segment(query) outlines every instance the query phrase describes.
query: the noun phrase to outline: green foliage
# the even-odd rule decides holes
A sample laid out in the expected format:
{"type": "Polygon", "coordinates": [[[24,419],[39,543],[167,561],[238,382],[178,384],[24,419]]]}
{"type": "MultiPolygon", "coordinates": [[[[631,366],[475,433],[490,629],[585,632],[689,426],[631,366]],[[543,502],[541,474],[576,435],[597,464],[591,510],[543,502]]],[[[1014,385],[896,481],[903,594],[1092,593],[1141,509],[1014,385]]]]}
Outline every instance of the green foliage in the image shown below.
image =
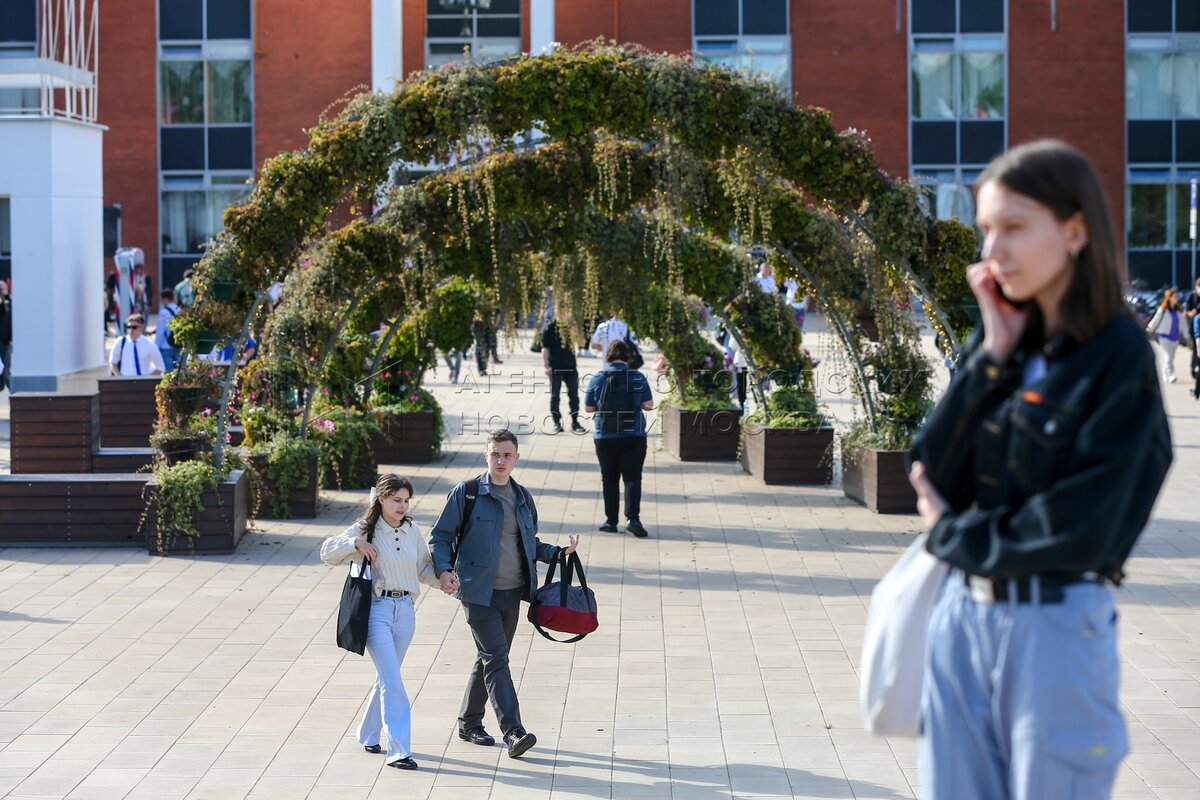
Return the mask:
{"type": "Polygon", "coordinates": [[[866,419],[858,419],[850,425],[841,437],[843,465],[857,464],[866,450],[873,449],[892,451],[906,450],[911,446],[913,430],[893,419],[885,419],[880,422],[877,430],[873,430],[866,419]]]}
{"type": "Polygon", "coordinates": [[[443,352],[461,351],[472,344],[471,320],[481,293],[479,286],[457,276],[436,289],[428,316],[428,334],[435,348],[443,352]]]}
{"type": "Polygon", "coordinates": [[[196,516],[204,511],[202,496],[205,490],[216,490],[220,481],[224,476],[220,475],[211,463],[204,461],[186,461],[170,466],[161,463],[154,468],[154,482],[156,486],[156,546],[158,554],[164,554],[174,548],[180,536],[184,536],[193,542],[200,534],[196,524],[196,516]]]}
{"type": "Polygon", "coordinates": [[[376,348],[376,341],[368,334],[343,333],[335,345],[326,362],[321,377],[323,386],[322,393],[327,403],[342,406],[354,406],[361,404],[361,385],[366,377],[369,361],[376,348]]]}
{"type": "Polygon", "coordinates": [[[773,391],[766,397],[766,408],[749,416],[747,422],[768,428],[817,428],[829,424],[826,414],[821,410],[812,391],[805,391],[795,386],[784,386],[773,391]]]}
{"type": "Polygon", "coordinates": [[[317,419],[310,422],[309,433],[320,450],[319,463],[320,484],[322,488],[353,489],[368,488],[374,484],[376,467],[372,440],[381,433],[373,415],[356,408],[334,407],[324,408],[317,419]]]}
{"type": "MultiPolygon", "coordinates": [[[[962,266],[975,254],[959,227],[928,222],[911,186],[888,179],[875,165],[867,138],[856,132],[836,133],[825,110],[797,107],[769,82],[639,49],[592,43],[584,47],[486,65],[457,65],[412,76],[389,96],[360,95],[311,130],[308,149],[269,160],[246,201],[225,213],[226,230],[201,261],[199,285],[235,277],[248,291],[228,302],[205,299],[193,320],[181,319],[186,336],[196,335],[199,324],[232,335],[249,311],[246,296],[286,275],[285,302],[266,323],[268,374],[290,370],[288,394],[352,365],[366,362],[353,348],[382,318],[400,326],[386,354],[381,391],[399,395],[416,388],[438,350],[469,342],[463,329],[468,303],[490,324],[489,302],[509,312],[526,311],[552,285],[565,327],[580,331],[591,318],[614,307],[668,356],[682,403],[717,403],[728,389],[719,374],[721,355],[680,309],[690,295],[723,309],[743,287],[748,239],[764,240],[807,269],[827,308],[852,321],[858,311],[874,317],[899,348],[919,353],[911,332],[899,324],[911,275],[926,283],[941,303],[962,294],[962,266]],[[453,156],[471,165],[445,171],[393,192],[382,212],[321,235],[332,210],[351,194],[360,202],[379,185],[395,162],[424,163],[453,156]],[[535,127],[558,140],[528,153],[511,152],[510,136],[535,127]],[[440,297],[439,283],[456,276],[494,289],[471,304],[462,286],[440,297]],[[314,374],[346,319],[344,343],[322,376],[314,374]],[[479,158],[479,142],[499,142],[492,154],[479,158]],[[737,246],[723,240],[733,229],[742,240],[737,246]]],[[[738,322],[754,360],[765,368],[807,374],[798,331],[777,297],[770,306],[754,300],[738,322]]],[[[925,397],[919,380],[911,392],[891,393],[882,415],[909,424],[925,397]]],[[[346,386],[329,386],[331,400],[352,403],[346,386]]],[[[857,330],[849,343],[862,356],[872,353],[857,330]]],[[[887,355],[886,364],[913,361],[887,355]]]]}
{"type": "Polygon", "coordinates": [[[250,447],[249,456],[263,464],[262,476],[268,480],[273,488],[267,499],[271,515],[276,518],[291,518],[289,496],[294,489],[305,487],[309,482],[308,459],[312,456],[320,454],[320,449],[316,443],[307,439],[285,433],[279,433],[264,441],[250,447]]]}

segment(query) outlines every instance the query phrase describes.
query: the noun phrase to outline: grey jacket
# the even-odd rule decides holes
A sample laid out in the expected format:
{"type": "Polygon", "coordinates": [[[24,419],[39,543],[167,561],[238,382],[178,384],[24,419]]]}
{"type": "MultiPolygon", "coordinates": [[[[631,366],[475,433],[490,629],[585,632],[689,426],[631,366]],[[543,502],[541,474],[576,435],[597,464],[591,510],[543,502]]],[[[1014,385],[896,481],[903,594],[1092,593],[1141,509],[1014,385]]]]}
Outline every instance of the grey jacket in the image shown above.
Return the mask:
{"type": "MultiPolygon", "coordinates": [[[[502,504],[491,492],[489,475],[485,472],[478,477],[479,489],[470,519],[465,523],[455,566],[461,585],[455,596],[464,603],[490,604],[497,569],[504,516],[502,504]]],[[[558,555],[559,547],[540,542],[537,537],[538,514],[531,495],[510,478],[517,491],[517,517],[525,558],[525,583],[523,598],[529,601],[536,586],[537,576],[535,561],[552,563],[558,555]]],[[[466,502],[466,482],[458,484],[449,494],[443,511],[432,528],[429,544],[436,576],[451,569],[451,560],[466,502]]]]}

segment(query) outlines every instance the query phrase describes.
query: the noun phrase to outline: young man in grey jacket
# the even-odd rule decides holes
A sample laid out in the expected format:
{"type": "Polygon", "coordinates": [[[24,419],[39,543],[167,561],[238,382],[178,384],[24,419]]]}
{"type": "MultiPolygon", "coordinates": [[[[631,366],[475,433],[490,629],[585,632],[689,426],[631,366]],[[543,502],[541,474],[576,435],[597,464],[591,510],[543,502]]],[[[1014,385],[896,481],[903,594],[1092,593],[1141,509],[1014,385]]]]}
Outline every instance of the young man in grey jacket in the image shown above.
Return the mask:
{"type": "MultiPolygon", "coordinates": [[[[506,429],[489,433],[486,448],[487,471],[474,480],[460,483],[452,490],[428,540],[434,567],[444,590],[453,591],[462,604],[474,637],[478,655],[467,684],[458,720],[458,736],[464,740],[487,747],[495,744],[482,725],[485,703],[489,697],[511,758],[519,757],[536,743],[536,737],[524,729],[509,666],[509,652],[520,615],[521,600],[530,600],[537,584],[536,560],[552,564],[562,548],[537,540],[538,515],[531,494],[510,477],[519,459],[517,437],[506,429]]],[[[571,535],[565,552],[572,553],[578,545],[578,535],[571,535]]]]}

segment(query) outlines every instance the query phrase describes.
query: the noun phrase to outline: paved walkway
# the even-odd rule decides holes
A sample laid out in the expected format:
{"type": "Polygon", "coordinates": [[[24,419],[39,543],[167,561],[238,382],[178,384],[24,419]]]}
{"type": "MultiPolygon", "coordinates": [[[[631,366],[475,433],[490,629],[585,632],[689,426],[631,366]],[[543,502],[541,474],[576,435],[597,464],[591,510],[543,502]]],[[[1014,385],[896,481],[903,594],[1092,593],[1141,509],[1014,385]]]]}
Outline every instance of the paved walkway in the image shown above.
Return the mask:
{"type": "MultiPolygon", "coordinates": [[[[366,492],[330,492],[318,520],[259,523],[232,557],[158,558],[133,549],[0,549],[0,796],[28,798],[285,798],[486,798],[504,800],[579,798],[911,798],[918,791],[914,743],[871,738],[862,731],[856,703],[856,665],[869,590],[917,529],[915,517],[878,517],[845,500],[835,488],[766,488],[731,464],[681,464],[651,439],[644,518],[652,539],[599,533],[598,474],[589,437],[533,433],[522,438],[518,479],[534,490],[546,540],[561,543],[569,532],[584,532],[581,550],[601,606],[601,629],[575,646],[548,643],[522,623],[512,656],[526,723],[540,743],[521,760],[458,741],[453,722],[474,649],[457,604],[435,592],[420,598],[417,635],[403,669],[414,709],[415,774],[383,768],[382,757],[365,755],[353,735],[373,673],[369,661],[336,649],[331,628],[344,572],[320,564],[319,543],[361,513],[366,492]]],[[[1120,798],[1197,798],[1200,791],[1200,526],[1195,520],[1200,468],[1200,408],[1181,383],[1166,387],[1176,441],[1177,464],[1121,591],[1123,695],[1133,746],[1119,779],[1120,798]]],[[[450,438],[441,461],[405,470],[417,487],[416,520],[428,529],[451,485],[482,468],[480,431],[497,421],[544,416],[545,395],[536,357],[521,349],[510,354],[489,388],[429,383],[445,404],[450,438]]]]}

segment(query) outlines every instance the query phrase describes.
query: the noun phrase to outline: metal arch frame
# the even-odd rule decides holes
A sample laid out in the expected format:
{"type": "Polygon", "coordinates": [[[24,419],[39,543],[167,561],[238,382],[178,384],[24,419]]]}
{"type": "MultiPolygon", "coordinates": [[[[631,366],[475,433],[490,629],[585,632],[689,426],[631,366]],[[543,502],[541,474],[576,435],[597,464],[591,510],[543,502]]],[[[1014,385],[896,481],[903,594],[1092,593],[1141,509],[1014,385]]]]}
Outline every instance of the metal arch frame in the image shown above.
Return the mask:
{"type": "Polygon", "coordinates": [[[228,427],[230,397],[237,372],[239,359],[245,349],[249,336],[249,329],[262,306],[269,296],[269,291],[260,289],[255,294],[253,303],[234,342],[232,358],[226,372],[226,376],[222,381],[222,395],[217,419],[216,438],[214,445],[214,465],[219,474],[223,465],[225,435],[228,427]]]}
{"type": "MultiPolygon", "coordinates": [[[[953,359],[956,361],[961,353],[962,347],[951,326],[944,312],[934,298],[932,294],[912,268],[907,259],[893,259],[919,296],[923,309],[930,309],[945,332],[953,359]]],[[[874,241],[872,230],[868,223],[857,213],[849,212],[848,217],[867,234],[868,238],[874,241]]]]}
{"type": "MultiPolygon", "coordinates": [[[[851,357],[861,391],[860,399],[873,432],[878,432],[877,410],[875,400],[854,340],[837,310],[827,303],[823,303],[829,318],[833,323],[846,351],[851,357]]],[[[820,284],[793,254],[790,250],[773,241],[768,241],[767,244],[786,258],[791,266],[804,278],[815,287],[818,287],[818,299],[820,296],[819,288],[820,284]]]]}

